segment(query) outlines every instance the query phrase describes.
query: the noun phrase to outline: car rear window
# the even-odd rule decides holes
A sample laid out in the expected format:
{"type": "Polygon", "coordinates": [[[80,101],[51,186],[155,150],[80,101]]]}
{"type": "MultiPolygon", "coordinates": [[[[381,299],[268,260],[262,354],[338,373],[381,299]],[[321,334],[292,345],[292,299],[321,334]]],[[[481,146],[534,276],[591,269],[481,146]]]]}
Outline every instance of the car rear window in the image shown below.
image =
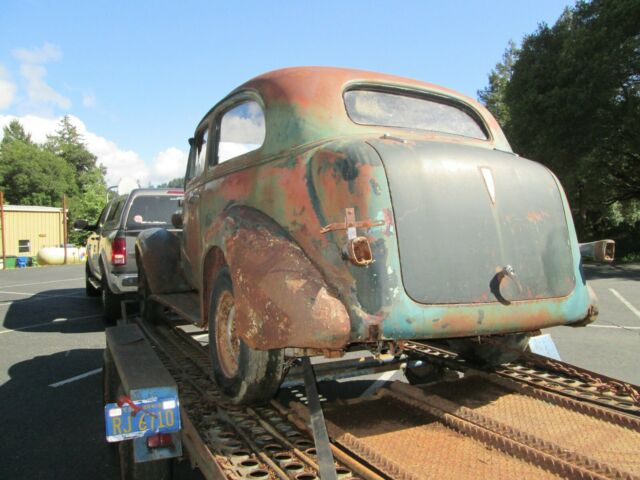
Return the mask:
{"type": "Polygon", "coordinates": [[[134,198],[128,213],[126,225],[127,229],[139,230],[156,227],[172,227],[171,217],[179,208],[179,202],[182,198],[182,195],[171,196],[167,195],[157,196],[142,195],[134,198]]]}
{"type": "Polygon", "coordinates": [[[362,89],[354,89],[345,92],[344,99],[347,112],[352,121],[358,124],[405,128],[433,131],[485,140],[489,137],[484,127],[478,119],[462,105],[458,105],[453,101],[433,97],[412,95],[404,93],[362,89]]]}

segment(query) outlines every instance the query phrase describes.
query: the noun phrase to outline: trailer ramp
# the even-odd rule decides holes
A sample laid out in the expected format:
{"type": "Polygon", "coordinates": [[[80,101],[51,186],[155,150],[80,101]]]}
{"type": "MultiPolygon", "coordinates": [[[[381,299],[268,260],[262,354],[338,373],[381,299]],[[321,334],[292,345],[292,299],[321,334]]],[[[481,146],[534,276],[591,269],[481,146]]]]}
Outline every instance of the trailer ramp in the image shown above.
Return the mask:
{"type": "MultiPolygon", "coordinates": [[[[500,373],[477,371],[452,355],[435,352],[425,345],[416,344],[407,348],[425,361],[441,362],[462,372],[460,378],[419,386],[395,382],[372,397],[326,402],[323,406],[338,478],[408,478],[640,478],[640,417],[634,413],[626,413],[579,398],[579,388],[573,396],[566,386],[564,396],[506,377],[500,373]]],[[[309,424],[309,411],[303,400],[287,398],[255,409],[225,403],[210,376],[210,363],[206,347],[179,328],[169,325],[150,325],[138,322],[178,385],[183,416],[183,442],[193,464],[198,467],[206,478],[271,478],[309,480],[319,478],[319,467],[309,424]]]]}

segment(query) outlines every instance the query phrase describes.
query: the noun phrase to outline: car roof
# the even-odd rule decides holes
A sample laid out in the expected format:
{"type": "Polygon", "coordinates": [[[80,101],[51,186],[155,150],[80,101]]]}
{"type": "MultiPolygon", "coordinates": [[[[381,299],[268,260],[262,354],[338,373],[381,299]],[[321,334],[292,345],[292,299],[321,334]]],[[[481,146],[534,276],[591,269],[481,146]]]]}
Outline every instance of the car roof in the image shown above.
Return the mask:
{"type": "Polygon", "coordinates": [[[342,68],[313,66],[284,68],[259,75],[238,87],[209,111],[203,120],[207,119],[212,111],[226,106],[237,94],[248,93],[256,94],[263,103],[267,127],[265,142],[262,148],[263,154],[276,153],[284,149],[332,137],[363,134],[369,131],[388,131],[392,128],[358,125],[351,121],[347,115],[343,99],[344,91],[353,86],[374,86],[417,91],[449,98],[462,104],[476,112],[485,123],[491,137],[487,142],[490,147],[510,151],[510,147],[496,120],[480,103],[453,90],[433,84],[397,76],[361,70],[342,68]]]}

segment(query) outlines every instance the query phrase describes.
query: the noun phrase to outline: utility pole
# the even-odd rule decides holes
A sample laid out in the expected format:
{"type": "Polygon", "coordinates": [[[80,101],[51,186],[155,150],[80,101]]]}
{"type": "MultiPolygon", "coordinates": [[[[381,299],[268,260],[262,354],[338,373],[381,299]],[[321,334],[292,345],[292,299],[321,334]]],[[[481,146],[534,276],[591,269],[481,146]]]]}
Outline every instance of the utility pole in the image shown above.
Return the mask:
{"type": "Polygon", "coordinates": [[[0,191],[0,227],[2,231],[2,253],[3,269],[6,269],[6,261],[5,240],[5,227],[4,204],[4,195],[2,191],[0,191]]]}
{"type": "Polygon", "coordinates": [[[67,212],[66,195],[63,195],[62,199],[63,217],[63,230],[64,252],[64,264],[67,265],[67,245],[68,241],[67,220],[67,212]]]}

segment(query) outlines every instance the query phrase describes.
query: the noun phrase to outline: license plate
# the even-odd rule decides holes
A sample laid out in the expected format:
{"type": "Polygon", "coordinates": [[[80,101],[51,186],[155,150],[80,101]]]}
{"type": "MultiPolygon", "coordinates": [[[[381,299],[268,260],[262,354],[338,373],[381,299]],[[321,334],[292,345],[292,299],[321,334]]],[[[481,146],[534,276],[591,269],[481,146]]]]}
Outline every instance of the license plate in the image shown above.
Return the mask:
{"type": "Polygon", "coordinates": [[[128,404],[119,405],[115,403],[105,405],[105,414],[106,436],[108,442],[116,442],[136,438],[146,437],[159,433],[169,433],[179,431],[181,427],[179,402],[177,398],[160,398],[138,401],[133,401],[135,408],[128,404]]]}

